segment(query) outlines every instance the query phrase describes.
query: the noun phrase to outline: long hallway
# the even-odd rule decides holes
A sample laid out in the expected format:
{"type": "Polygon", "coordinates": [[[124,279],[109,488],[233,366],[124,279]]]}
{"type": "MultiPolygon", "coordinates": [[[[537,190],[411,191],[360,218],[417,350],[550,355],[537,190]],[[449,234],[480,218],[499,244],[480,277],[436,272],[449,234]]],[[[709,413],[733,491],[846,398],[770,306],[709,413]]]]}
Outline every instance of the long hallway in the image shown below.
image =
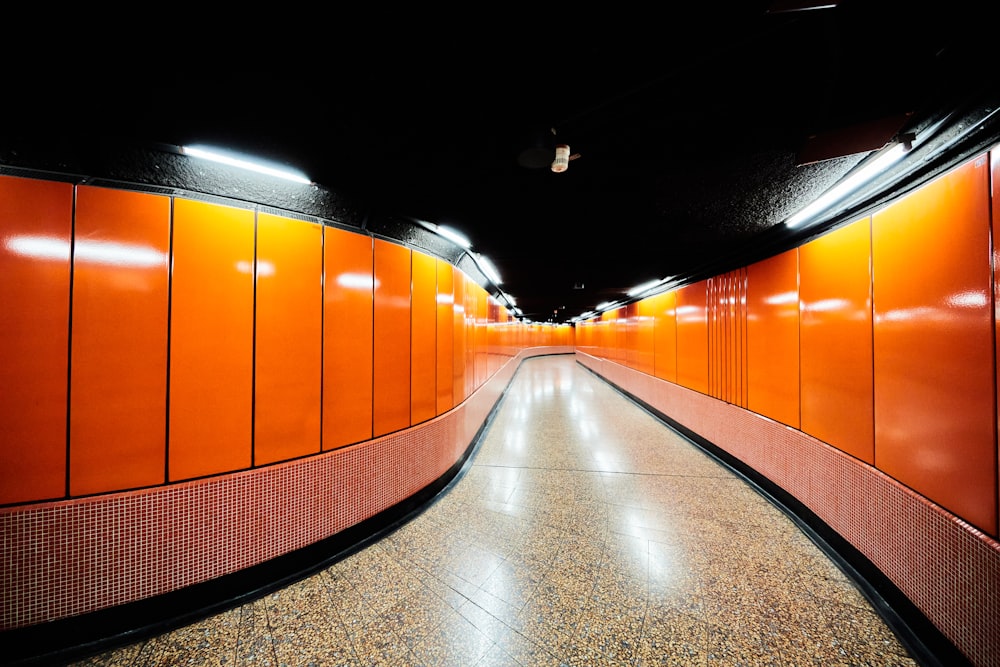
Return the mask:
{"type": "Polygon", "coordinates": [[[788,517],[741,479],[574,361],[572,355],[533,358],[523,362],[465,471],[427,510],[378,542],[279,592],[169,633],[84,660],[78,665],[295,665],[451,665],[465,667],[579,665],[918,665],[855,585],[788,517]]]}

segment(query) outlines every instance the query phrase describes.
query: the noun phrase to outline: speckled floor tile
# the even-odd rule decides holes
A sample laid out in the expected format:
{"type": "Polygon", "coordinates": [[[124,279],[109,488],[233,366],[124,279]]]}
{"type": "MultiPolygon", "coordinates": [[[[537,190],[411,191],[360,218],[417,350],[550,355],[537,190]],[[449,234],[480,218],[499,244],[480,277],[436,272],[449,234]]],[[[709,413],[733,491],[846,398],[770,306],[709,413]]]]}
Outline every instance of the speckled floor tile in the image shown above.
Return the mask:
{"type": "Polygon", "coordinates": [[[541,357],[522,364],[465,475],[425,511],[378,542],[315,575],[242,606],[159,636],[78,662],[80,666],[219,665],[241,667],[279,665],[370,665],[492,667],[707,665],[918,665],[852,582],[789,518],[736,476],[567,357],[541,357]]]}

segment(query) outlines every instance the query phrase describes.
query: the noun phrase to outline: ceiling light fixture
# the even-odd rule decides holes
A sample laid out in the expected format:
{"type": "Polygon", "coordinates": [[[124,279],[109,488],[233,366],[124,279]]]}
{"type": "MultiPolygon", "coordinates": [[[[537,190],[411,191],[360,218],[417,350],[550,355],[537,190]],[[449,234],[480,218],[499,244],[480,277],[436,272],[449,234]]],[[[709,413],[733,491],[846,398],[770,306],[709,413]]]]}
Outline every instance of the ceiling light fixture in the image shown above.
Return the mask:
{"type": "Polygon", "coordinates": [[[792,228],[800,226],[826,211],[862,186],[887,170],[911,150],[915,139],[914,134],[904,135],[885,147],[854,173],[847,176],[811,203],[789,218],[786,222],[786,226],[792,228]]]}
{"type": "Polygon", "coordinates": [[[271,176],[303,184],[311,184],[311,180],[302,173],[291,169],[274,167],[263,162],[244,157],[240,157],[217,149],[199,146],[186,146],[180,148],[183,154],[271,176]]]}

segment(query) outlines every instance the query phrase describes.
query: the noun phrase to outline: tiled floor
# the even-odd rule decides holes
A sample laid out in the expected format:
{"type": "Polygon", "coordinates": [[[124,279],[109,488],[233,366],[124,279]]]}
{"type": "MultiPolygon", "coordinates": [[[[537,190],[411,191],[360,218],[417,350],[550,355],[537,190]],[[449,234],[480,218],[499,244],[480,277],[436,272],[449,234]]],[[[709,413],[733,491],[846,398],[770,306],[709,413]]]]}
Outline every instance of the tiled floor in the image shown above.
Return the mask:
{"type": "Polygon", "coordinates": [[[521,366],[467,473],[424,513],[378,543],[287,589],[182,629],[77,663],[89,665],[453,665],[457,666],[644,665],[917,665],[850,580],[782,513],[735,476],[566,356],[533,358],[521,366]]]}

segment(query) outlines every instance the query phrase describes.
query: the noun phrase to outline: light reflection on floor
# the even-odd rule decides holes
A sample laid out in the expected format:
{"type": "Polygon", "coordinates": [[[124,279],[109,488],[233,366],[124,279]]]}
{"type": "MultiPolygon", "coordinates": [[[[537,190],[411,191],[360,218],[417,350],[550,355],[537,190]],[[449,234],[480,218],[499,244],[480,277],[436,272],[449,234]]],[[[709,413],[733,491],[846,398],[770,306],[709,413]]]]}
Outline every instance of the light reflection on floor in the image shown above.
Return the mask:
{"type": "Polygon", "coordinates": [[[850,580],[784,515],[731,473],[574,362],[572,355],[531,359],[521,366],[469,470],[451,490],[417,518],[374,545],[309,578],[273,594],[192,625],[79,663],[89,665],[453,665],[462,667],[580,665],[917,665],[850,580]]]}

